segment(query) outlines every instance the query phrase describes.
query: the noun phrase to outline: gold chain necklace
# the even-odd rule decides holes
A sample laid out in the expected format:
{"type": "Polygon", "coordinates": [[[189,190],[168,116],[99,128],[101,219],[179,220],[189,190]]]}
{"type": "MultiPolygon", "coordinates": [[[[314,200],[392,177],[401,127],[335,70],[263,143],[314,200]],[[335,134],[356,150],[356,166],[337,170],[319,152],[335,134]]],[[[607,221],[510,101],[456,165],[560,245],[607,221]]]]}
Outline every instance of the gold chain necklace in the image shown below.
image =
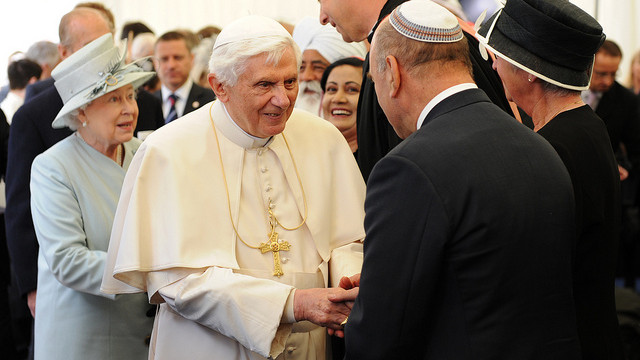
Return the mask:
{"type": "Polygon", "coordinates": [[[291,246],[287,241],[278,238],[278,234],[275,230],[276,226],[278,225],[285,230],[290,231],[296,230],[303,226],[306,222],[308,214],[308,209],[306,195],[298,171],[297,167],[288,143],[283,133],[281,133],[292,161],[293,165],[302,193],[305,212],[304,218],[300,224],[294,227],[289,228],[284,226],[277,218],[272,210],[270,200],[267,206],[267,210],[270,230],[268,234],[268,241],[260,243],[258,246],[253,246],[244,241],[239,234],[233,220],[230,201],[230,196],[224,168],[218,136],[211,112],[214,103],[212,102],[209,111],[210,118],[216,142],[220,164],[224,182],[227,200],[229,217],[234,231],[239,240],[247,247],[260,250],[263,254],[268,252],[272,252],[274,264],[274,270],[273,275],[279,277],[283,275],[279,252],[282,251],[289,251],[291,246]]]}

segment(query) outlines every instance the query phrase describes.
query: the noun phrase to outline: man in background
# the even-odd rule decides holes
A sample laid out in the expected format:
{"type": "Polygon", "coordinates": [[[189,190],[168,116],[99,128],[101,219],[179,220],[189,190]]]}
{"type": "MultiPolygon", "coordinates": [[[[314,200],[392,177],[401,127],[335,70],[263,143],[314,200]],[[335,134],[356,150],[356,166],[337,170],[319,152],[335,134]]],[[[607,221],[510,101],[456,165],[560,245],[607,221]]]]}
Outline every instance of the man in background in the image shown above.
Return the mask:
{"type": "Polygon", "coordinates": [[[57,45],[49,41],[39,41],[30,46],[26,52],[25,57],[38,63],[42,69],[42,73],[40,80],[51,78],[51,72],[60,61],[60,55],[57,48],[57,45]]]}
{"type": "Polygon", "coordinates": [[[160,36],[157,40],[155,46],[155,57],[154,62],[158,77],[162,85],[161,90],[154,93],[157,98],[161,99],[165,123],[168,123],[214,100],[215,96],[211,89],[202,87],[194,83],[190,77],[194,56],[185,35],[177,31],[170,31],[160,36]]]}
{"type": "Polygon", "coordinates": [[[640,221],[638,207],[638,189],[640,185],[640,173],[638,169],[640,165],[640,99],[629,90],[616,81],[616,75],[623,55],[619,46],[611,40],[606,40],[596,54],[589,89],[582,92],[582,100],[590,106],[605,123],[612,147],[618,161],[618,169],[620,174],[622,203],[622,232],[620,240],[620,248],[618,264],[619,274],[625,278],[625,286],[635,288],[635,279],[638,274],[637,255],[639,228],[640,221]]]}
{"type": "Polygon", "coordinates": [[[7,71],[9,82],[10,90],[7,96],[0,104],[0,108],[5,114],[7,123],[11,124],[13,116],[18,109],[23,104],[27,85],[35,83],[40,77],[42,73],[42,69],[38,63],[27,58],[15,61],[9,64],[7,71]]]}

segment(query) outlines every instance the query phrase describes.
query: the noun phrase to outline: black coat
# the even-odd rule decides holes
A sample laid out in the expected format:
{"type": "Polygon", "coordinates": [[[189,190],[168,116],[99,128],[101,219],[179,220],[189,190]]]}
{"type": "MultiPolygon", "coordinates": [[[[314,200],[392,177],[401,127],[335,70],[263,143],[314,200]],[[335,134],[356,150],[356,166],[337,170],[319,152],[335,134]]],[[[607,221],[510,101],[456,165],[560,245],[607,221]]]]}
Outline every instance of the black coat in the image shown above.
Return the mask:
{"type": "Polygon", "coordinates": [[[584,360],[622,359],[621,342],[615,308],[614,289],[614,279],[620,224],[620,184],[617,165],[604,124],[587,105],[574,110],[561,113],[539,130],[538,134],[547,139],[556,150],[567,168],[573,185],[575,201],[577,237],[575,248],[573,283],[578,328],[584,360]]]}
{"type": "Polygon", "coordinates": [[[634,166],[640,166],[640,98],[624,87],[615,81],[611,88],[603,94],[595,110],[596,114],[605,122],[608,133],[614,153],[619,152],[620,144],[623,143],[630,161],[634,166]]]}
{"type": "Polygon", "coordinates": [[[421,128],[379,161],[373,170],[367,186],[365,226],[364,259],[359,293],[345,329],[347,359],[451,359],[460,360],[509,359],[580,359],[571,289],[571,253],[574,236],[573,195],[569,176],[558,155],[546,141],[493,104],[482,91],[475,89],[461,92],[445,99],[430,112],[421,128]]]}
{"type": "Polygon", "coordinates": [[[55,117],[64,104],[54,86],[50,87],[33,98],[22,106],[14,115],[9,138],[6,183],[7,206],[5,212],[5,218],[8,248],[14,269],[20,294],[24,295],[37,289],[37,266],[38,244],[31,216],[30,203],[30,175],[31,165],[36,156],[72,133],[68,128],[54,129],[51,125],[55,117]]]}
{"type": "MultiPolygon", "coordinates": [[[[358,104],[357,123],[358,152],[357,157],[358,165],[366,182],[372,169],[376,162],[401,141],[391,126],[378,102],[373,82],[367,75],[370,69],[368,53],[363,66],[363,80],[358,104]]],[[[484,90],[491,100],[511,116],[512,111],[506,98],[502,83],[497,74],[492,68],[491,58],[484,60],[478,49],[478,41],[470,34],[463,32],[469,44],[470,56],[473,68],[474,79],[480,89],[484,90]]],[[[408,0],[389,0],[382,9],[377,23],[368,39],[370,43],[380,21],[388,15],[399,5],[408,0]]]]}

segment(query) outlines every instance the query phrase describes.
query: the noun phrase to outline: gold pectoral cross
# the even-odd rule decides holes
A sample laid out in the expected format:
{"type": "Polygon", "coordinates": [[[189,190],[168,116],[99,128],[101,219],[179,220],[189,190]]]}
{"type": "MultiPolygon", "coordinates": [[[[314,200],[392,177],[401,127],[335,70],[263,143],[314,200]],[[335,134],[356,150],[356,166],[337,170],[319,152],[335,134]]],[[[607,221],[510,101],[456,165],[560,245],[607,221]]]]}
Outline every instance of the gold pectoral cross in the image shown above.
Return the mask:
{"type": "Polygon", "coordinates": [[[289,251],[291,245],[286,241],[278,239],[278,234],[275,230],[276,222],[274,219],[271,209],[269,210],[270,220],[270,228],[269,239],[267,243],[261,243],[258,248],[260,249],[263,254],[270,251],[273,253],[274,269],[273,275],[279,277],[284,274],[281,264],[280,256],[279,251],[289,251]]]}
{"type": "Polygon", "coordinates": [[[260,244],[259,248],[263,254],[269,252],[269,251],[273,252],[274,270],[273,275],[279,277],[284,274],[281,264],[280,256],[279,251],[290,251],[290,245],[287,241],[283,241],[278,239],[278,233],[272,230],[269,236],[269,242],[260,244]]]}

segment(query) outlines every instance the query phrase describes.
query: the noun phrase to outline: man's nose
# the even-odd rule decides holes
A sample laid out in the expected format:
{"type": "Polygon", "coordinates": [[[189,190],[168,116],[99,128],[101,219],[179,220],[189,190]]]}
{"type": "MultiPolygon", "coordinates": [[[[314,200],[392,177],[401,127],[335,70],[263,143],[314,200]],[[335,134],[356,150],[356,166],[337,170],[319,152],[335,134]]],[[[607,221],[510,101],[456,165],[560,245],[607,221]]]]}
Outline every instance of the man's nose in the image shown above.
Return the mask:
{"type": "Polygon", "coordinates": [[[299,80],[302,81],[311,81],[316,80],[311,66],[306,66],[303,71],[300,72],[299,76],[299,80]]]}
{"type": "Polygon", "coordinates": [[[288,108],[291,103],[288,96],[287,97],[287,92],[284,86],[275,86],[273,91],[272,102],[275,105],[282,109],[284,109],[288,108]]]}

